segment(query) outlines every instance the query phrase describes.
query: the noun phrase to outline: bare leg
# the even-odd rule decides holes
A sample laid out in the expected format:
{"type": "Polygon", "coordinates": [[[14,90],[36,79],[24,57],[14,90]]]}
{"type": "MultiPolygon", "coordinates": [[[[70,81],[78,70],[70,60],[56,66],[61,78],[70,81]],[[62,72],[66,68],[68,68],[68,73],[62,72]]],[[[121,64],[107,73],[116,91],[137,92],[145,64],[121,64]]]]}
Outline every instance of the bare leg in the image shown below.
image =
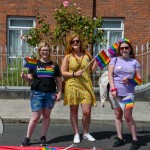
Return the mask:
{"type": "Polygon", "coordinates": [[[42,131],[41,136],[45,136],[47,132],[50,122],[50,118],[51,110],[53,109],[49,109],[45,108],[42,110],[43,121],[42,119],[42,131]]]}
{"type": "Polygon", "coordinates": [[[128,126],[131,132],[133,140],[137,141],[136,127],[135,122],[133,119],[132,114],[132,112],[133,108],[127,108],[129,109],[125,109],[124,116],[128,126]]]}
{"type": "Polygon", "coordinates": [[[73,129],[74,130],[74,134],[75,134],[79,133],[78,128],[78,110],[79,106],[77,105],[70,105],[70,117],[73,129]]]}
{"type": "Polygon", "coordinates": [[[83,133],[88,133],[89,132],[89,128],[91,119],[91,105],[83,104],[81,105],[82,109],[83,116],[82,117],[83,129],[83,133]]]}
{"type": "Polygon", "coordinates": [[[117,133],[118,138],[123,139],[122,133],[123,123],[122,119],[123,115],[123,112],[121,108],[119,107],[114,110],[115,116],[115,122],[117,133]]]}
{"type": "Polygon", "coordinates": [[[42,110],[41,110],[37,112],[32,112],[32,117],[29,122],[27,132],[27,137],[30,138],[31,138],[32,135],[36,126],[41,115],[42,110]]]}

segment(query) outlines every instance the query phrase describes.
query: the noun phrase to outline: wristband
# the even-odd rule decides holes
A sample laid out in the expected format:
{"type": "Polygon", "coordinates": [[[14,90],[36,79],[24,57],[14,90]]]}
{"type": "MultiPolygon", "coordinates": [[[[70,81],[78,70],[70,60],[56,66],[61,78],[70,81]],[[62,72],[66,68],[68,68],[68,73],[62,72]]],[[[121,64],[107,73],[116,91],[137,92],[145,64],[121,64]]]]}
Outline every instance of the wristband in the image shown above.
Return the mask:
{"type": "Polygon", "coordinates": [[[73,71],[73,78],[75,76],[73,71]]]}
{"type": "Polygon", "coordinates": [[[117,91],[117,88],[112,88],[111,87],[110,92],[117,91]]]}

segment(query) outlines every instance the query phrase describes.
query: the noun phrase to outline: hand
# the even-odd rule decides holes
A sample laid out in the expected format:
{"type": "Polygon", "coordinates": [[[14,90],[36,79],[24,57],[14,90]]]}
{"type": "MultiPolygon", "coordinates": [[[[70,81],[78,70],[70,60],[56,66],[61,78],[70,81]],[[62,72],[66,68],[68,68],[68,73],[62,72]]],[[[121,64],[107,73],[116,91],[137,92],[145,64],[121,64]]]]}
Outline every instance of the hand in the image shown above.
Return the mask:
{"type": "Polygon", "coordinates": [[[21,74],[21,78],[24,79],[27,77],[27,73],[26,75],[22,70],[21,74]]]}
{"type": "Polygon", "coordinates": [[[122,82],[126,84],[128,83],[128,79],[126,77],[122,79],[122,82]]]}
{"type": "Polygon", "coordinates": [[[82,76],[82,75],[84,71],[82,70],[80,70],[74,73],[74,75],[78,77],[82,76]]]}
{"type": "Polygon", "coordinates": [[[111,95],[114,97],[117,97],[117,91],[113,91],[112,93],[111,91],[111,95]]]}
{"type": "Polygon", "coordinates": [[[56,101],[60,101],[61,99],[61,92],[58,92],[58,94],[56,94],[56,98],[57,96],[56,101]]]}

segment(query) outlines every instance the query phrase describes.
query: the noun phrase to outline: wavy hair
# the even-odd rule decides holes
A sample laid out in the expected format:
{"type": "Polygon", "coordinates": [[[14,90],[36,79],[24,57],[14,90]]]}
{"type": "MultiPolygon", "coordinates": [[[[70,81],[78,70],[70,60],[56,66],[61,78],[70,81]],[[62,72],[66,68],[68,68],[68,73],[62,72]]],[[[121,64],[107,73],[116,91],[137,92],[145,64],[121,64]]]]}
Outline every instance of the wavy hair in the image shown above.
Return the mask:
{"type": "Polygon", "coordinates": [[[83,45],[83,43],[79,35],[77,34],[73,34],[68,38],[68,42],[67,47],[65,51],[65,55],[71,54],[75,51],[74,50],[72,46],[72,40],[77,37],[79,38],[80,44],[80,52],[84,54],[88,54],[87,55],[91,61],[92,57],[91,54],[86,50],[85,49],[83,45]]]}

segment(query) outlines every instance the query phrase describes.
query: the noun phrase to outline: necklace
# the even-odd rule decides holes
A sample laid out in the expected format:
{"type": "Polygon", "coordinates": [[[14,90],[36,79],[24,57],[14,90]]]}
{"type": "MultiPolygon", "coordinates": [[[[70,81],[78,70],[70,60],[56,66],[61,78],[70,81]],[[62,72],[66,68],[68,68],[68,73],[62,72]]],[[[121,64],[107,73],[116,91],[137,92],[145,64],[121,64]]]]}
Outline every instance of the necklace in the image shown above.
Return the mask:
{"type": "Polygon", "coordinates": [[[80,58],[76,58],[78,57],[74,55],[74,57],[75,57],[78,64],[81,65],[82,63],[82,62],[84,55],[81,56],[81,61],[80,58]]]}

